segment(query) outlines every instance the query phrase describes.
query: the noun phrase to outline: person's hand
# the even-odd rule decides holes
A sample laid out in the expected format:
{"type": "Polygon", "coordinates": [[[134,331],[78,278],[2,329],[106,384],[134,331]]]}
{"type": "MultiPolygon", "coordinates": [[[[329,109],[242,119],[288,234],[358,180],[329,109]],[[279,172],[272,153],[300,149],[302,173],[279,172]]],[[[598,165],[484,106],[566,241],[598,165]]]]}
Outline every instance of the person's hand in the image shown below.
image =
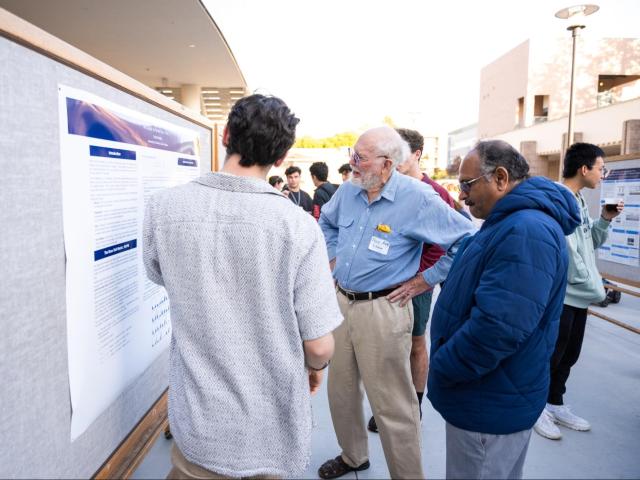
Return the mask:
{"type": "Polygon", "coordinates": [[[322,383],[323,378],[324,370],[316,371],[309,369],[309,378],[310,394],[312,395],[316,394],[319,390],[322,383]]]}
{"type": "Polygon", "coordinates": [[[621,200],[617,205],[616,210],[612,211],[606,209],[606,206],[603,206],[601,213],[601,215],[605,220],[610,221],[616,217],[623,211],[624,207],[624,201],[621,200]]]}
{"type": "Polygon", "coordinates": [[[288,190],[282,190],[282,192],[280,193],[283,193],[287,198],[289,195],[290,191],[288,190]]]}
{"type": "Polygon", "coordinates": [[[418,273],[416,276],[399,286],[386,297],[391,303],[398,302],[400,307],[404,307],[412,298],[425,292],[433,288],[424,279],[422,273],[418,273]]]}
{"type": "Polygon", "coordinates": [[[330,260],[329,264],[330,270],[331,272],[332,270],[332,273],[335,268],[336,260],[335,256],[334,258],[330,260]]]}

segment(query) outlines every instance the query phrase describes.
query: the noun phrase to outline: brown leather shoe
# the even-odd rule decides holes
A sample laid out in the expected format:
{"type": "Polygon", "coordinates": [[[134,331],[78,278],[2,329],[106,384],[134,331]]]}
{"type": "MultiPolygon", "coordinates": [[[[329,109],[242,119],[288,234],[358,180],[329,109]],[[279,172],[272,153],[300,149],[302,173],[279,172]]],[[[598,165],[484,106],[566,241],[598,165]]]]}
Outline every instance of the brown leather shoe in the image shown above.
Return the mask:
{"type": "Polygon", "coordinates": [[[323,479],[332,479],[337,478],[353,471],[360,471],[368,469],[371,462],[367,461],[357,467],[352,467],[343,461],[341,454],[334,459],[331,459],[325,462],[318,470],[319,477],[323,479]]]}

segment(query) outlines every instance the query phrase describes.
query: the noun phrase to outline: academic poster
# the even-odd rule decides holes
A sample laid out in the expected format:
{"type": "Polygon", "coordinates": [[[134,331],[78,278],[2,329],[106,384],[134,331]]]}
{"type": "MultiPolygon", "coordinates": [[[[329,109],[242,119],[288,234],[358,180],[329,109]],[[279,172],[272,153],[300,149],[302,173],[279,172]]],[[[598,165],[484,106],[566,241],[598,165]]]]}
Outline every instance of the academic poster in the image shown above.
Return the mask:
{"type": "Polygon", "coordinates": [[[72,410],[71,440],[76,439],[120,394],[134,379],[140,375],[169,344],[171,329],[168,299],[165,290],[147,280],[142,260],[142,227],[146,200],[156,191],[190,181],[198,176],[201,159],[198,133],[137,112],[83,91],[59,85],[59,98],[61,161],[64,239],[66,253],[66,292],[69,375],[72,410]]]}
{"type": "Polygon", "coordinates": [[[637,267],[640,265],[640,168],[631,168],[627,169],[614,169],[602,183],[600,205],[614,201],[623,200],[625,204],[623,212],[611,222],[607,242],[600,247],[599,252],[600,259],[637,267]]]}

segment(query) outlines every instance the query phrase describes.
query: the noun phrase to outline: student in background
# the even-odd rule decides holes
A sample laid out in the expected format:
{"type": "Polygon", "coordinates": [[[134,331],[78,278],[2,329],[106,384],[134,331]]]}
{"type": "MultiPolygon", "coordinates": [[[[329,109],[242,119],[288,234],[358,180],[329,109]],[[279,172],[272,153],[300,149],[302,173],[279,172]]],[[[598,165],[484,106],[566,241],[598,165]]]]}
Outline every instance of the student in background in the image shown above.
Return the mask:
{"type": "Polygon", "coordinates": [[[341,174],[343,183],[348,181],[351,179],[352,171],[351,165],[348,163],[344,163],[337,171],[341,174]]]}
{"type": "Polygon", "coordinates": [[[338,188],[338,186],[327,181],[328,175],[328,167],[326,163],[322,162],[314,162],[309,169],[312,180],[316,188],[313,199],[313,214],[314,218],[319,219],[322,206],[329,201],[338,188]]]}
{"type": "Polygon", "coordinates": [[[279,176],[275,175],[269,177],[268,181],[271,186],[275,188],[279,191],[282,191],[284,184],[284,180],[279,176]]]}
{"type": "Polygon", "coordinates": [[[564,402],[563,396],[566,392],[566,385],[571,369],[578,361],[585,332],[588,305],[604,300],[606,296],[601,277],[597,267],[595,250],[606,241],[610,222],[623,211],[624,203],[618,199],[612,199],[613,203],[609,205],[603,205],[599,218],[594,221],[590,218],[587,204],[581,192],[584,188],[595,189],[607,174],[607,170],[604,164],[604,151],[595,145],[584,143],[575,143],[568,149],[564,158],[563,183],[573,194],[579,206],[581,215],[581,226],[566,238],[569,255],[568,282],[560,321],[559,333],[550,363],[551,380],[547,403],[534,428],[539,435],[554,440],[560,440],[562,435],[556,423],[578,431],[586,431],[591,429],[588,421],[574,414],[564,402]]]}
{"type": "Polygon", "coordinates": [[[309,213],[312,213],[313,207],[312,200],[308,193],[300,189],[300,179],[301,171],[299,167],[295,166],[290,166],[285,171],[285,175],[287,179],[288,192],[288,197],[293,203],[309,213]]]}

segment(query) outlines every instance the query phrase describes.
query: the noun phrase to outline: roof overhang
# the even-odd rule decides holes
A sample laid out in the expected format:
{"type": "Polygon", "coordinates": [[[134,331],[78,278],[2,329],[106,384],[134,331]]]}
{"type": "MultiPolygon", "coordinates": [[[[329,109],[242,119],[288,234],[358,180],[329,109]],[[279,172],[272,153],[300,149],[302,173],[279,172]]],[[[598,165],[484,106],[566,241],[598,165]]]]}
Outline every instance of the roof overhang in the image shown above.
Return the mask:
{"type": "Polygon", "coordinates": [[[223,35],[201,2],[196,0],[0,0],[0,6],[29,22],[149,86],[178,86],[188,84],[223,87],[246,87],[246,81],[223,35]]]}

